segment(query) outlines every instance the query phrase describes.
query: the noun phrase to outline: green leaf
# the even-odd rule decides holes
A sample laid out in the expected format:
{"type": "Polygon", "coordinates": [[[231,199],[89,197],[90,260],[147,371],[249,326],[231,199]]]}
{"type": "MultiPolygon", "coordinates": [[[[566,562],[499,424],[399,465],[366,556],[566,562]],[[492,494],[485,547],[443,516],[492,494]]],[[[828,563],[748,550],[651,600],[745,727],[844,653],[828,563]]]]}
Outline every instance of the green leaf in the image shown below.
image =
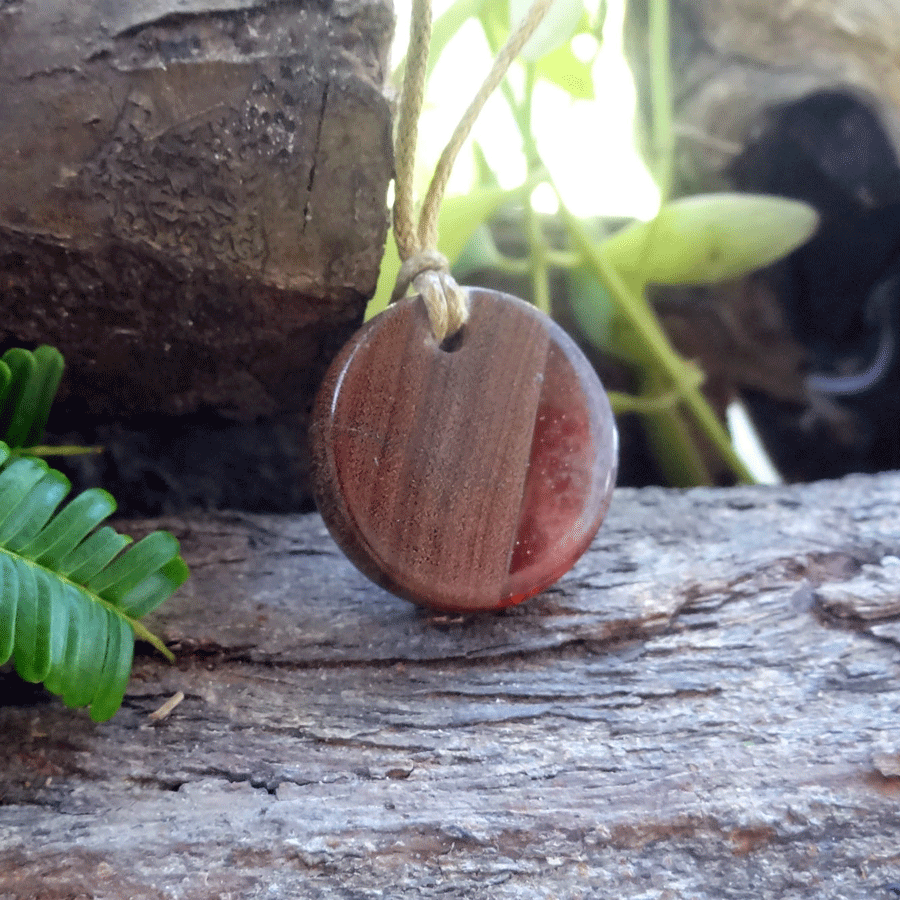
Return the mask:
{"type": "Polygon", "coordinates": [[[706,284],[738,277],[775,262],[806,242],[815,233],[819,216],[809,204],[780,197],[734,193],[690,196],[664,205],[654,221],[633,223],[605,241],[603,247],[607,260],[627,278],[634,278],[645,284],[706,284]]]}
{"type": "Polygon", "coordinates": [[[61,695],[67,706],[78,708],[89,704],[94,697],[94,687],[100,680],[105,657],[104,642],[114,614],[95,603],[72,603],[73,622],[70,626],[67,645],[58,683],[48,687],[61,695]]]}
{"type": "Polygon", "coordinates": [[[143,579],[123,595],[118,605],[128,616],[136,619],[148,614],[163,602],[188,579],[189,573],[187,566],[179,556],[166,561],[159,569],[143,579]]]}
{"type": "Polygon", "coordinates": [[[147,573],[154,573],[178,554],[178,541],[168,532],[157,531],[149,535],[124,553],[87,582],[86,586],[101,597],[114,605],[119,606],[124,598],[145,580],[147,573]]]}
{"type": "Polygon", "coordinates": [[[0,472],[0,543],[9,535],[9,517],[43,476],[46,470],[46,465],[33,458],[24,458],[15,460],[0,472]]]}
{"type": "Polygon", "coordinates": [[[58,566],[59,572],[74,580],[84,582],[91,578],[116,557],[130,542],[130,538],[117,532],[109,526],[103,526],[76,547],[61,560],[58,566]]]}
{"type": "Polygon", "coordinates": [[[9,392],[12,381],[12,373],[7,364],[0,358],[0,410],[4,409],[6,398],[9,392]]]}
{"type": "Polygon", "coordinates": [[[121,618],[112,616],[109,620],[108,638],[103,666],[98,682],[99,687],[92,701],[90,715],[95,722],[102,722],[112,717],[121,705],[127,685],[133,660],[134,640],[134,633],[127,621],[121,618]]]}
{"type": "Polygon", "coordinates": [[[445,255],[452,266],[456,261],[479,226],[486,222],[506,203],[520,195],[520,190],[508,190],[498,186],[491,186],[483,188],[476,188],[468,194],[445,198],[442,204],[439,217],[439,251],[445,255]]]}
{"type": "Polygon", "coordinates": [[[571,43],[565,43],[540,59],[536,64],[536,74],[541,77],[561,87],[575,99],[593,100],[595,96],[591,63],[579,60],[573,53],[571,43]]]}
{"type": "Polygon", "coordinates": [[[14,577],[13,562],[4,555],[0,555],[0,659],[8,660],[13,652],[15,644],[15,632],[18,607],[18,583],[14,577]]]}
{"type": "MultiPolygon", "coordinates": [[[[585,15],[585,0],[557,0],[551,6],[540,25],[521,51],[521,56],[525,61],[534,62],[569,41],[579,27],[585,15]]],[[[509,15],[510,29],[516,27],[524,18],[534,0],[509,0],[509,15]]]]}
{"type": "Polygon", "coordinates": [[[64,366],[61,354],[50,346],[40,346],[33,352],[20,348],[11,348],[1,357],[5,368],[9,373],[9,380],[0,369],[0,437],[11,447],[16,448],[32,446],[40,442],[62,374],[64,366]]]}
{"type": "Polygon", "coordinates": [[[96,487],[83,492],[66,505],[29,545],[22,547],[19,551],[23,557],[37,561],[48,567],[58,567],[62,559],[69,553],[104,519],[113,513],[117,507],[115,501],[107,492],[96,487]]]}
{"type": "Polygon", "coordinates": [[[499,268],[502,259],[489,226],[484,223],[478,227],[456,259],[453,268],[453,274],[457,281],[464,281],[473,273],[499,268]]]}
{"type": "Polygon", "coordinates": [[[493,0],[495,1],[483,4],[479,13],[479,20],[489,45],[495,54],[509,37],[510,16],[508,0],[493,0]]]}
{"type": "Polygon", "coordinates": [[[60,473],[53,470],[48,470],[21,501],[15,511],[9,515],[0,532],[0,538],[8,549],[18,552],[36,538],[71,488],[70,482],[60,473]]]}
{"type": "Polygon", "coordinates": [[[70,488],[67,478],[37,458],[16,458],[9,462],[9,448],[0,441],[0,618],[0,665],[12,657],[19,675],[29,681],[42,683],[71,707],[90,705],[92,719],[104,722],[120,707],[131,668],[136,633],[171,657],[160,641],[137,620],[169,597],[189,577],[175,538],[166,532],[153,532],[121,556],[130,539],[99,523],[115,509],[115,503],[105,491],[88,490],[57,511],[70,488]]]}
{"type": "Polygon", "coordinates": [[[589,270],[584,266],[568,271],[568,277],[570,305],[580,331],[593,346],[605,353],[627,364],[641,367],[647,365],[650,360],[649,355],[637,332],[622,315],[605,285],[589,270]]]}

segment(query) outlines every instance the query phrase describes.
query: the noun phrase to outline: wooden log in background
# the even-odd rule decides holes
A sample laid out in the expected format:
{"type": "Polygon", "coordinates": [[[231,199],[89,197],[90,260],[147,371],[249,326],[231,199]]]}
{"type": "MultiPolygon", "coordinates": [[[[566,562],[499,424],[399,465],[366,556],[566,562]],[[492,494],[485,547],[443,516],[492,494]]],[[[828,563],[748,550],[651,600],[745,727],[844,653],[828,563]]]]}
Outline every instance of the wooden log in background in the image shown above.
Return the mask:
{"type": "Polygon", "coordinates": [[[123,417],[148,413],[185,414],[208,408],[243,420],[285,412],[304,412],[331,356],[358,324],[375,286],[388,223],[386,192],[392,174],[391,111],[384,87],[394,20],[390,0],[336,0],[330,3],[256,0],[54,0],[17,0],[0,8],[0,344],[53,343],[67,358],[65,385],[90,413],[123,417]]]}
{"type": "Polygon", "coordinates": [[[14,675],[3,675],[0,720],[0,898],[414,897],[891,900],[900,890],[900,473],[779,488],[620,491],[591,550],[559,585],[521,607],[483,618],[433,617],[370,586],[334,549],[319,518],[223,514],[164,522],[179,534],[194,577],[152,622],[179,654],[174,668],[152,655],[139,655],[124,709],[105,726],[27,691],[13,705],[14,675]],[[186,699],[156,724],[148,716],[178,690],[186,699]]]}

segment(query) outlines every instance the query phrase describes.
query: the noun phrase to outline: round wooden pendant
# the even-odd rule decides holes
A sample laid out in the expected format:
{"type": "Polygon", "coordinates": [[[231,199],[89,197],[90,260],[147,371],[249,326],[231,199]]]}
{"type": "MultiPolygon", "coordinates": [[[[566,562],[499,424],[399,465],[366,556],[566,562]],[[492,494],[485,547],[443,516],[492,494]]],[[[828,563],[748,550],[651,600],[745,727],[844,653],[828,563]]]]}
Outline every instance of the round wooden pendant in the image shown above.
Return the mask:
{"type": "Polygon", "coordinates": [[[331,365],[316,400],[311,426],[313,489],[319,509],[336,542],[363,573],[391,592],[428,608],[450,611],[492,610],[515,604],[545,589],[570,569],[591,542],[609,507],[617,466],[617,434],[608,399],[592,366],[561,328],[530,304],[493,290],[467,289],[471,318],[444,349],[435,342],[423,302],[415,296],[396,303],[358,331],[331,365]]]}

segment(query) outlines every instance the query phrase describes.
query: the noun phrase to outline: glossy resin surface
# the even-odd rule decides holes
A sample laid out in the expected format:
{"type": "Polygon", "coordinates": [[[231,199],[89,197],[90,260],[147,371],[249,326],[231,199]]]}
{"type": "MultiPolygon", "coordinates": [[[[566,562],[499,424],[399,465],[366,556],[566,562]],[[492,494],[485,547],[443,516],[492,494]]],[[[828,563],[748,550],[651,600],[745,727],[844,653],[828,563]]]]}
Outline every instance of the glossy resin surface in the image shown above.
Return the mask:
{"type": "Polygon", "coordinates": [[[492,610],[517,603],[549,586],[567,571],[589,545],[609,507],[617,466],[617,439],[612,411],[596,373],[576,345],[553,321],[527,303],[499,292],[469,289],[470,318],[450,351],[436,345],[422,301],[417,296],[397,303],[363,327],[342,350],[326,376],[315,405],[311,429],[314,491],[319,509],[334,538],[354,564],[381,586],[420,605],[448,611],[492,610]]]}

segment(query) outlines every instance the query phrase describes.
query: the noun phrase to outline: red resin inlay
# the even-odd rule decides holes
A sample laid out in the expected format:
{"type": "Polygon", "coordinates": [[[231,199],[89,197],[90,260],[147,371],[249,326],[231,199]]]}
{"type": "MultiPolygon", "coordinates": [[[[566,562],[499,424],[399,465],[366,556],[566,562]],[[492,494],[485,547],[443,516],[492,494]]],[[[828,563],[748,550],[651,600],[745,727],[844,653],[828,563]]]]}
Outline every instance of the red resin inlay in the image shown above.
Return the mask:
{"type": "Polygon", "coordinates": [[[616,439],[605,394],[596,392],[596,374],[572,365],[570,357],[555,346],[549,349],[543,387],[537,411],[518,531],[510,565],[509,604],[517,603],[553,584],[576,562],[591,541],[608,509],[614,483],[617,450],[616,439]]]}

